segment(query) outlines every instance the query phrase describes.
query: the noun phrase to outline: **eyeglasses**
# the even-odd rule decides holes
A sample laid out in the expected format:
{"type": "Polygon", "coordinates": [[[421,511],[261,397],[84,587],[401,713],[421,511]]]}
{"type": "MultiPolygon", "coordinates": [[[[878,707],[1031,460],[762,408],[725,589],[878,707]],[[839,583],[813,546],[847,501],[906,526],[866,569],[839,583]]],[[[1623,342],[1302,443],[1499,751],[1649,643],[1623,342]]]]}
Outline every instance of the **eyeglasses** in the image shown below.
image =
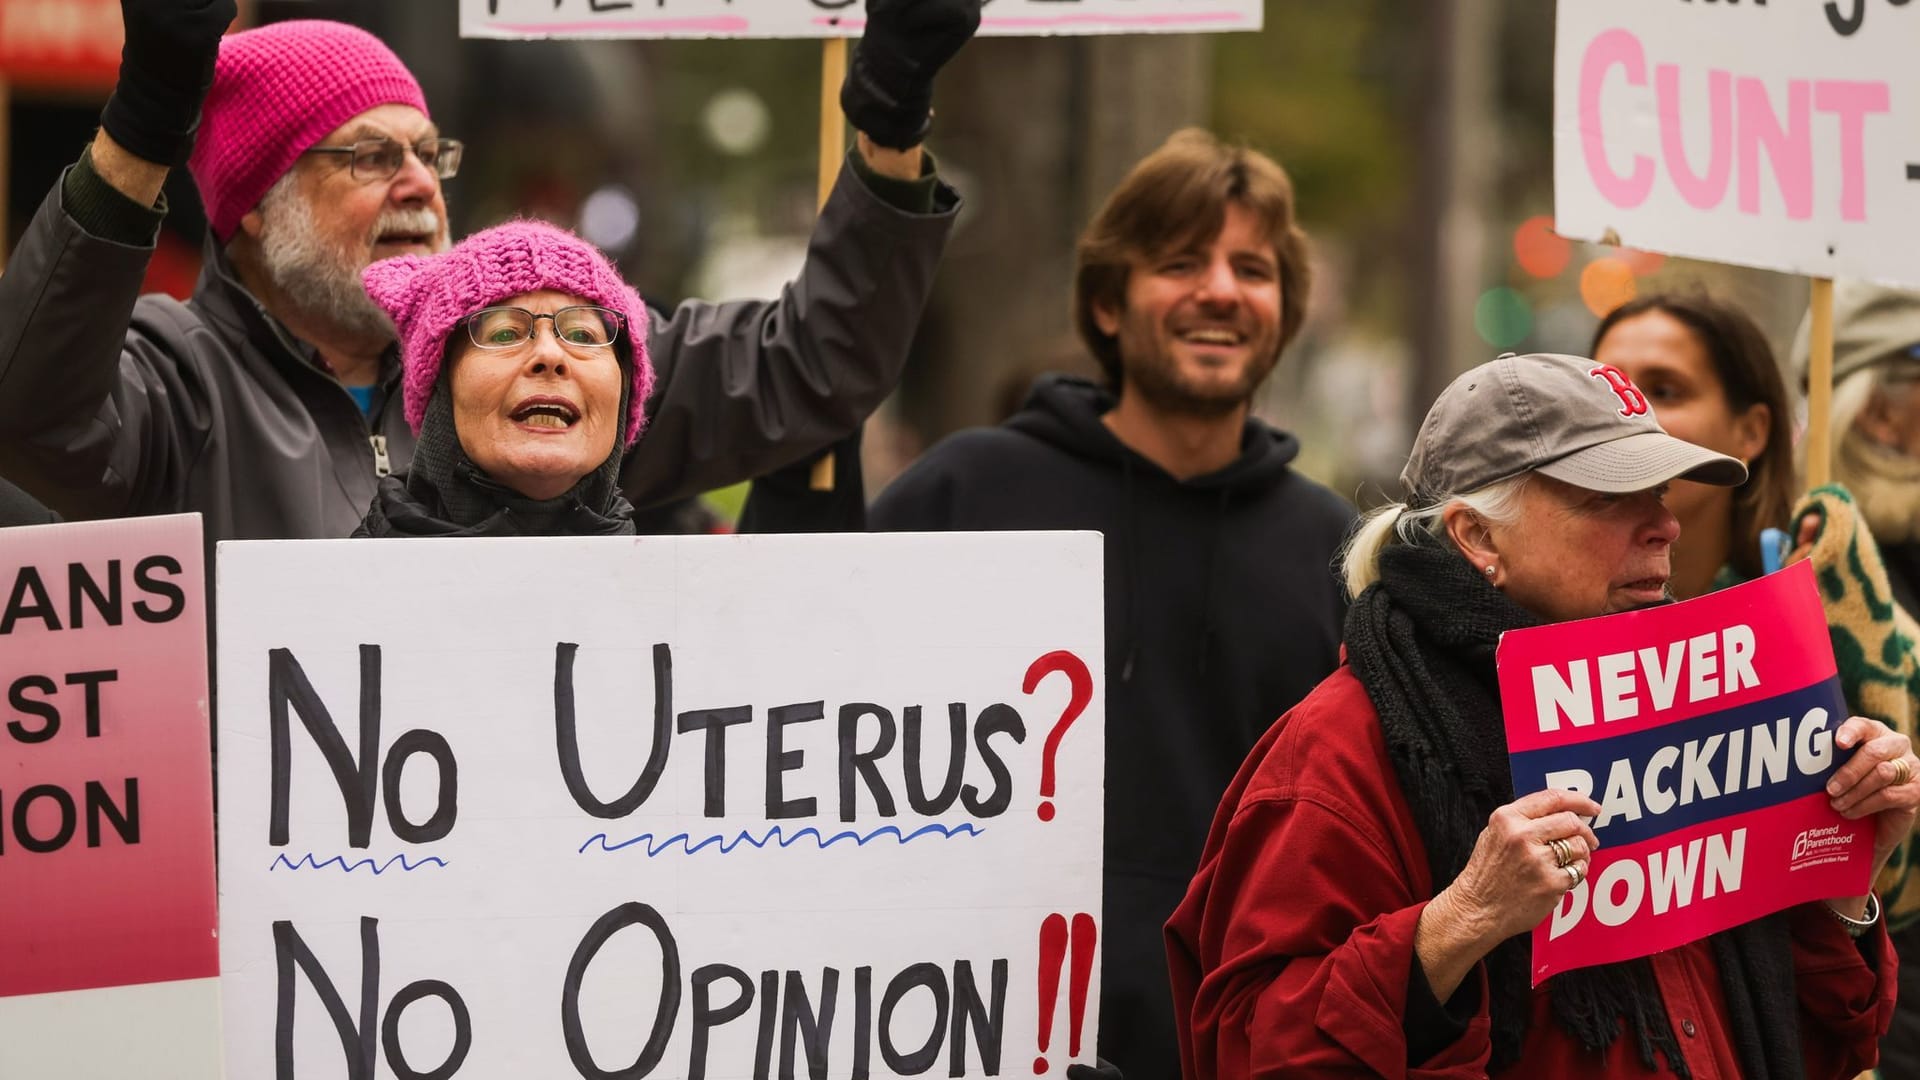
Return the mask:
{"type": "Polygon", "coordinates": [[[451,178],[457,174],[465,147],[461,141],[448,138],[425,139],[410,147],[390,139],[361,140],[349,146],[314,146],[303,152],[310,154],[350,155],[350,173],[355,180],[363,182],[388,179],[396,175],[404,163],[409,150],[440,179],[451,178]]]}
{"type": "Polygon", "coordinates": [[[612,310],[594,306],[568,306],[549,314],[537,314],[518,307],[502,306],[482,309],[463,319],[469,337],[475,346],[484,349],[510,349],[520,347],[532,340],[538,321],[544,319],[551,322],[555,339],[567,347],[602,348],[610,346],[617,337],[622,323],[621,316],[612,310]]]}

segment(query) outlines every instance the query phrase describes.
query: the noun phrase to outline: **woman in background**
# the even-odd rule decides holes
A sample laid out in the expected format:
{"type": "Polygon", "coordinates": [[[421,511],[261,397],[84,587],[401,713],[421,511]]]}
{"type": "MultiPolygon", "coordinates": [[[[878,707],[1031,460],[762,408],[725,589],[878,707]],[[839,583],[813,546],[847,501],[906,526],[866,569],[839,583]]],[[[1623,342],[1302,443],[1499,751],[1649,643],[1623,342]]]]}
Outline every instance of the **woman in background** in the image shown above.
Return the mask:
{"type": "MultiPolygon", "coordinates": [[[[1920,297],[1875,287],[1847,285],[1836,295],[1836,389],[1832,419],[1837,485],[1798,495],[1787,389],[1766,337],[1742,310],[1705,294],[1657,293],[1628,302],[1602,320],[1593,339],[1595,359],[1622,369],[1641,388],[1663,428],[1677,437],[1741,459],[1749,465],[1749,481],[1733,490],[1675,481],[1667,501],[1682,526],[1673,550],[1672,593],[1681,600],[1754,578],[1772,567],[1762,555],[1762,531],[1793,528],[1795,553],[1814,561],[1849,709],[1913,737],[1920,717],[1920,667],[1912,652],[1920,633],[1910,617],[1912,592],[1901,580],[1903,545],[1920,534],[1920,459],[1901,456],[1898,419],[1909,415],[1920,446],[1920,355],[1920,297]],[[1884,562],[1879,542],[1895,541],[1884,562]]],[[[1894,946],[1902,958],[1900,1004],[1882,1050],[1882,1076],[1920,1076],[1920,885],[1911,884],[1911,841],[1897,847],[1876,887],[1883,900],[1894,946]]]]}
{"type": "Polygon", "coordinates": [[[1767,528],[1785,528],[1796,487],[1790,404],[1774,354],[1760,328],[1738,308],[1708,296],[1665,293],[1636,298],[1605,316],[1594,334],[1591,352],[1596,361],[1619,368],[1641,389],[1661,426],[1673,436],[1744,461],[1749,480],[1734,489],[1678,480],[1666,500],[1682,527],[1674,548],[1672,593],[1684,600],[1763,574],[1761,534],[1767,528]]]}

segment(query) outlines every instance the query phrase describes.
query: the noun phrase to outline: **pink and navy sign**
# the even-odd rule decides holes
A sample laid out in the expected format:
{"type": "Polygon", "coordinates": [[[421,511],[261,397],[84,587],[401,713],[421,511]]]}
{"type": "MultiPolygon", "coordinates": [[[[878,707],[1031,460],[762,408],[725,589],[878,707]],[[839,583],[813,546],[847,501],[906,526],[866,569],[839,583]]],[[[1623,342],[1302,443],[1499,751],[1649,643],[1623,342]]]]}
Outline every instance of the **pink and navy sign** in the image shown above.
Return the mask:
{"type": "Polygon", "coordinates": [[[1873,823],[1843,819],[1828,803],[1824,783],[1848,755],[1835,749],[1832,736],[1848,715],[1810,565],[1802,562],[1765,578],[1680,604],[1510,633],[1499,644],[1497,662],[1515,793],[1558,787],[1585,792],[1604,808],[1592,825],[1600,844],[1585,877],[1533,933],[1533,984],[1562,971],[1650,955],[1809,900],[1864,894],[1869,884],[1873,823]]]}

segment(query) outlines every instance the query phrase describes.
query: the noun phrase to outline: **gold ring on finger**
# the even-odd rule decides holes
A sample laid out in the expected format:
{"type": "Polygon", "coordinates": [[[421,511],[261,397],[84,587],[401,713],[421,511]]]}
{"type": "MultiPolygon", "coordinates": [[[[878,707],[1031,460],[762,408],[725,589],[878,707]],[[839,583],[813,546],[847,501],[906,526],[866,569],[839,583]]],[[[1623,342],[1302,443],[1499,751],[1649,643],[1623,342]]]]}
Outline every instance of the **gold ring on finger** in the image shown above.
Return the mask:
{"type": "Polygon", "coordinates": [[[1893,759],[1892,764],[1897,773],[1894,782],[1894,786],[1905,785],[1912,777],[1912,769],[1905,757],[1893,759]]]}
{"type": "Polygon", "coordinates": [[[1553,853],[1555,860],[1556,866],[1566,868],[1573,860],[1573,854],[1569,842],[1563,838],[1555,838],[1548,841],[1548,845],[1553,853]]]}

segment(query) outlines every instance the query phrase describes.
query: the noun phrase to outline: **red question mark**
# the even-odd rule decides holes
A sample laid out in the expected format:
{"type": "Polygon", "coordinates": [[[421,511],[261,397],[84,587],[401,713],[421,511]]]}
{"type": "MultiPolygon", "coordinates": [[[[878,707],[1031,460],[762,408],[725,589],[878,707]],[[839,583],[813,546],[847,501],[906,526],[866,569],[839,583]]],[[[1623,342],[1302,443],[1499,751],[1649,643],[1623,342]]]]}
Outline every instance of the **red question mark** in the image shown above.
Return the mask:
{"type": "Polygon", "coordinates": [[[1036,812],[1041,821],[1051,821],[1056,813],[1050,800],[1055,791],[1055,760],[1058,747],[1066,731],[1091,701],[1093,690],[1093,678],[1085,662],[1069,651],[1059,650],[1044,655],[1031,664],[1025,675],[1023,688],[1025,693],[1031,695],[1040,681],[1048,675],[1058,672],[1067,674],[1071,683],[1071,697],[1060,717],[1051,729],[1044,745],[1039,793],[1042,799],[1036,812]]]}

